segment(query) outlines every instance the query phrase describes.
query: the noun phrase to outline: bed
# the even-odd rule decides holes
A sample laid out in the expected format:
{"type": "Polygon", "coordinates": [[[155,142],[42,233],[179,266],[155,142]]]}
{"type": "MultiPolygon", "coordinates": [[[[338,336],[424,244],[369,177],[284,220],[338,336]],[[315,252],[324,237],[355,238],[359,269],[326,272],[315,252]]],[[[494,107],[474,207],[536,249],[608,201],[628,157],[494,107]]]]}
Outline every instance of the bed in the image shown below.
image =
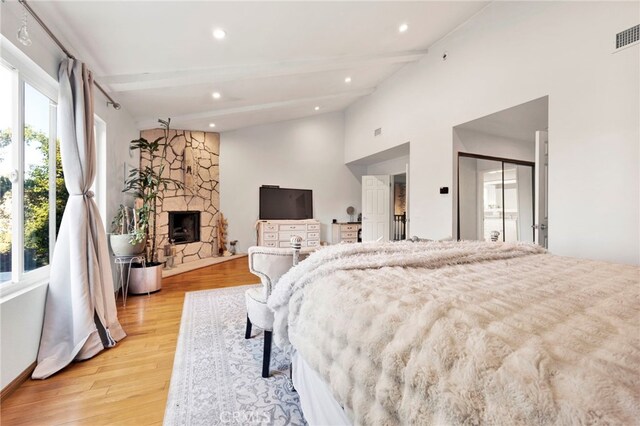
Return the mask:
{"type": "Polygon", "coordinates": [[[553,256],[535,245],[468,242],[342,244],[321,249],[282,277],[268,302],[275,315],[274,341],[294,356],[293,376],[309,423],[389,425],[410,424],[634,424],[640,417],[640,267],[553,256]],[[307,416],[310,410],[321,410],[326,399],[334,399],[325,407],[342,408],[342,417],[320,420],[307,416]],[[321,403],[317,408],[308,408],[313,401],[321,403]]]}

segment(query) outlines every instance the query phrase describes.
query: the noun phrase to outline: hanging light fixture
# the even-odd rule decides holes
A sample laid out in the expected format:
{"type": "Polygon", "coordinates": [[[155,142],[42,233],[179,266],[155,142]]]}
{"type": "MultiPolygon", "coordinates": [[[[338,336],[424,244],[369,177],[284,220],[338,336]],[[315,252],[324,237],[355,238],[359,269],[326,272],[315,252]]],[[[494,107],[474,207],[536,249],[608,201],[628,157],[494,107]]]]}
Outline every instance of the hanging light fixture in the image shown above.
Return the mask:
{"type": "Polygon", "coordinates": [[[26,46],[30,46],[32,43],[32,41],[29,36],[27,26],[27,12],[25,8],[22,23],[22,24],[17,33],[17,38],[22,44],[26,46]]]}

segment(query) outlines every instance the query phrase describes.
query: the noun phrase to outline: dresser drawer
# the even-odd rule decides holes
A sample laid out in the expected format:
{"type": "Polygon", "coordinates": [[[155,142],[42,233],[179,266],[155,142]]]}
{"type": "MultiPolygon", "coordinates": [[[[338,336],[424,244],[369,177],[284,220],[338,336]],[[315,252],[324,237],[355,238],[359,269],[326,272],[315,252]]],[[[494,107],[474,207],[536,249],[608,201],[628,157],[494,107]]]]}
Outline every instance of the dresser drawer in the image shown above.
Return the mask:
{"type": "Polygon", "coordinates": [[[320,233],[318,232],[308,232],[307,235],[307,240],[319,240],[320,236],[320,233]]]}
{"type": "Polygon", "coordinates": [[[320,229],[320,224],[308,224],[307,226],[307,230],[310,231],[319,231],[320,229]]]}
{"type": "Polygon", "coordinates": [[[262,245],[262,246],[269,247],[277,247],[278,245],[277,241],[264,241],[262,245]]]}
{"type": "Polygon", "coordinates": [[[357,239],[353,238],[355,239],[342,239],[341,243],[356,243],[357,241],[357,239]]]}
{"type": "Polygon", "coordinates": [[[277,232],[278,230],[278,226],[277,224],[273,224],[265,223],[267,224],[263,224],[263,230],[266,231],[270,231],[277,232]]]}
{"type": "Polygon", "coordinates": [[[307,247],[316,247],[320,246],[320,241],[318,240],[310,240],[308,241],[307,242],[307,247]]]}
{"type": "Polygon", "coordinates": [[[341,232],[341,240],[352,239],[357,239],[357,232],[343,232],[345,231],[341,232]]]}
{"type": "Polygon", "coordinates": [[[278,243],[278,247],[283,248],[290,248],[291,246],[291,245],[290,241],[279,241],[278,243]]]}
{"type": "Polygon", "coordinates": [[[279,242],[280,241],[290,241],[290,239],[294,236],[298,236],[302,238],[304,240],[306,239],[307,233],[306,232],[288,231],[281,231],[277,234],[279,242]]]}
{"type": "Polygon", "coordinates": [[[282,225],[283,224],[279,225],[279,231],[306,231],[307,229],[307,225],[305,224],[298,224],[282,225]]]}
{"type": "Polygon", "coordinates": [[[266,241],[276,241],[278,238],[278,234],[276,233],[264,233],[263,235],[263,239],[266,241]]]}
{"type": "Polygon", "coordinates": [[[341,226],[340,224],[341,232],[353,231],[356,231],[356,233],[358,229],[358,225],[354,224],[342,224],[341,226]]]}

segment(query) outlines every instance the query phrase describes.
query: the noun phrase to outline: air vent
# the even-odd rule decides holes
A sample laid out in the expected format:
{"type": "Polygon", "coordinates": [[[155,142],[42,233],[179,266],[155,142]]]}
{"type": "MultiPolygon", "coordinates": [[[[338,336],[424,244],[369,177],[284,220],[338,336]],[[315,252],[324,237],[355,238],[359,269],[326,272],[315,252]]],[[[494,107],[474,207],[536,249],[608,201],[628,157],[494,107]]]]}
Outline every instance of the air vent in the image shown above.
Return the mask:
{"type": "Polygon", "coordinates": [[[374,130],[374,136],[378,136],[381,135],[382,131],[382,129],[380,128],[378,128],[374,130]]]}
{"type": "Polygon", "coordinates": [[[627,46],[640,40],[640,24],[621,32],[616,35],[616,50],[627,46]]]}

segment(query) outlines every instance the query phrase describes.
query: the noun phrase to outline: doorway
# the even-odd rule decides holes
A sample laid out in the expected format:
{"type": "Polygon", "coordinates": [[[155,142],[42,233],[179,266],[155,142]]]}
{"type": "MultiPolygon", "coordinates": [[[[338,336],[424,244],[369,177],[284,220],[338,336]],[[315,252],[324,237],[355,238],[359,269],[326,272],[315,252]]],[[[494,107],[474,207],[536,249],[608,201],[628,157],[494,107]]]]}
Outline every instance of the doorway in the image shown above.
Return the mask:
{"type": "Polygon", "coordinates": [[[458,212],[458,235],[460,240],[468,240],[514,242],[534,242],[534,163],[524,161],[463,153],[458,154],[458,212]]]}
{"type": "Polygon", "coordinates": [[[513,241],[534,242],[546,247],[548,239],[547,179],[548,167],[548,130],[549,98],[545,96],[473,120],[453,127],[453,166],[454,196],[452,200],[453,208],[453,232],[459,240],[513,241]]]}
{"type": "Polygon", "coordinates": [[[393,175],[393,222],[391,230],[392,235],[391,236],[393,241],[399,241],[407,239],[407,176],[406,172],[401,174],[393,175]]]}

